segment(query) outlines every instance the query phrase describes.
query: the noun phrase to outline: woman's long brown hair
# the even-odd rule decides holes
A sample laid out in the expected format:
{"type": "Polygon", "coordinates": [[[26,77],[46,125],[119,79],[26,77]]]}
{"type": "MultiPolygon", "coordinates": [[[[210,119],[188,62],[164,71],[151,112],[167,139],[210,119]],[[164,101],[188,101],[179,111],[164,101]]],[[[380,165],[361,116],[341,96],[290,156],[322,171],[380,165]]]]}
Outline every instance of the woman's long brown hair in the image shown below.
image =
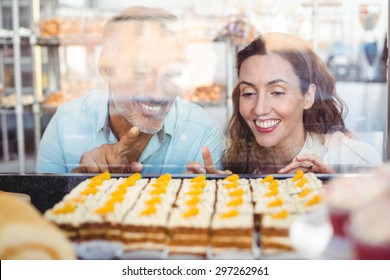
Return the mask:
{"type": "MultiPolygon", "coordinates": [[[[248,45],[238,52],[236,61],[238,76],[239,76],[242,63],[248,58],[254,55],[261,55],[274,54],[278,55],[290,63],[300,81],[300,88],[303,95],[307,93],[310,84],[316,84],[315,100],[312,107],[303,113],[303,123],[306,131],[321,134],[331,133],[337,131],[348,132],[344,123],[344,111],[345,105],[336,92],[335,86],[336,80],[322,61],[306,42],[292,35],[277,33],[269,33],[258,37],[248,45]]],[[[225,169],[228,169],[235,173],[244,174],[252,174],[261,173],[264,166],[262,159],[267,153],[268,149],[258,145],[252,132],[239,112],[240,90],[237,85],[233,91],[232,99],[233,105],[233,113],[230,119],[228,128],[229,136],[228,146],[223,155],[221,161],[225,169]]]]}

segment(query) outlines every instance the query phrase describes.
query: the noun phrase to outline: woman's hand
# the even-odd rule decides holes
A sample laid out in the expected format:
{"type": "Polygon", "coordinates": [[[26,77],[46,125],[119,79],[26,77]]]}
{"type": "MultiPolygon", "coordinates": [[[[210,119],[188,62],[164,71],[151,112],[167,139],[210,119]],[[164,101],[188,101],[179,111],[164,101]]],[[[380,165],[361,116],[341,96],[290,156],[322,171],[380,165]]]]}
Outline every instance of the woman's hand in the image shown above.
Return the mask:
{"type": "Polygon", "coordinates": [[[223,170],[218,170],[216,169],[213,161],[212,156],[208,148],[209,147],[204,146],[203,148],[202,146],[202,155],[204,163],[203,165],[199,162],[190,162],[186,165],[188,172],[185,173],[200,174],[205,174],[203,173],[212,174],[232,174],[232,172],[228,170],[222,171],[223,170]]]}
{"type": "Polygon", "coordinates": [[[309,154],[311,155],[301,155],[296,157],[295,160],[283,168],[279,170],[279,173],[294,173],[298,170],[301,170],[305,172],[324,173],[335,173],[335,171],[329,166],[324,163],[318,156],[314,154],[309,154]]]}

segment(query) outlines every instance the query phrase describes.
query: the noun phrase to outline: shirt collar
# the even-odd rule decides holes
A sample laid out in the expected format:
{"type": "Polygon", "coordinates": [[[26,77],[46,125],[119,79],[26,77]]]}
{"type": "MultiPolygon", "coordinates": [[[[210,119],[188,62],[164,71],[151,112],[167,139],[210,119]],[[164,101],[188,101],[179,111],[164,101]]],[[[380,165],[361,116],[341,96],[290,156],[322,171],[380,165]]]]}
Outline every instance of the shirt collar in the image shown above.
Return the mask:
{"type": "Polygon", "coordinates": [[[172,106],[164,121],[164,128],[163,128],[166,134],[172,135],[174,131],[175,125],[176,127],[176,122],[177,118],[176,118],[178,111],[178,97],[177,97],[172,105],[172,106]]]}
{"type": "Polygon", "coordinates": [[[158,133],[157,131],[157,136],[159,140],[159,141],[161,144],[164,140],[166,135],[172,136],[173,134],[176,123],[177,107],[178,99],[176,98],[170,110],[165,118],[163,127],[162,128],[158,133]]]}
{"type": "Polygon", "coordinates": [[[106,94],[101,94],[101,97],[99,109],[97,113],[97,123],[96,127],[97,131],[96,132],[102,131],[102,130],[108,135],[110,131],[108,113],[108,97],[109,95],[106,91],[106,94]]]}

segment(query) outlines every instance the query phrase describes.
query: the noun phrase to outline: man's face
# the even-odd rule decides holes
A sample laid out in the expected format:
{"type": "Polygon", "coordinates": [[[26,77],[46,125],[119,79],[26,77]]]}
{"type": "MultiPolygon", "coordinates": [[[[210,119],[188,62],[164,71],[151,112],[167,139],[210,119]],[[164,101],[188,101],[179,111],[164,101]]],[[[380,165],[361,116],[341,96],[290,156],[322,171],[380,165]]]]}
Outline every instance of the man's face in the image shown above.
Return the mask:
{"type": "Polygon", "coordinates": [[[106,44],[99,66],[109,84],[111,100],[119,114],[127,120],[133,126],[137,126],[143,133],[156,133],[162,128],[164,120],[170,109],[176,97],[181,91],[182,87],[183,63],[185,56],[185,48],[181,41],[176,37],[166,34],[158,23],[152,22],[137,23],[133,22],[115,24],[113,29],[115,33],[106,44]]]}

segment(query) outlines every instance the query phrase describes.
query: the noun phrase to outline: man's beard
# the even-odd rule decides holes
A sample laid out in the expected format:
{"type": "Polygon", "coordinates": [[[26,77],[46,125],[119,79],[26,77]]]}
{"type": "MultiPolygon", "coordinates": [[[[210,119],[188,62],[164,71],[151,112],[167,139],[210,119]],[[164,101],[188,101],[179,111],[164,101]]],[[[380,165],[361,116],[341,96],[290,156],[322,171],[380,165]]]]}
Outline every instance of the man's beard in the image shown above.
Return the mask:
{"type": "Polygon", "coordinates": [[[114,99],[115,106],[121,116],[128,122],[133,126],[139,128],[140,132],[148,134],[154,134],[160,131],[163,127],[165,118],[169,111],[172,104],[170,104],[169,100],[158,101],[148,98],[140,98],[136,97],[122,102],[121,100],[114,99]],[[142,111],[138,110],[137,106],[140,107],[140,103],[149,106],[161,106],[161,112],[158,113],[156,117],[150,116],[150,117],[143,115],[142,111]],[[132,104],[129,106],[127,105],[132,104]]]}

